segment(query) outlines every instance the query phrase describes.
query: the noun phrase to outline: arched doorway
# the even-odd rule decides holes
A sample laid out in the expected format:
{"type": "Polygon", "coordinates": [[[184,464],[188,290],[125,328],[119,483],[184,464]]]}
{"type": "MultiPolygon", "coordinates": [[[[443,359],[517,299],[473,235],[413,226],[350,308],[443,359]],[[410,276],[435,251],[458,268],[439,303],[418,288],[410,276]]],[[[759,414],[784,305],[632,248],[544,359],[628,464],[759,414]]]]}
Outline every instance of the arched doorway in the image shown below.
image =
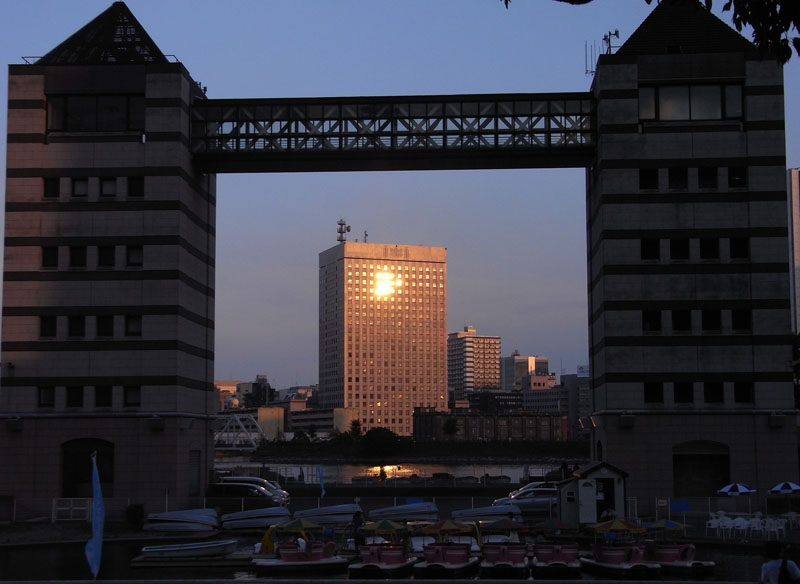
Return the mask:
{"type": "Polygon", "coordinates": [[[93,438],[80,438],[63,443],[61,448],[62,468],[62,497],[92,497],[92,473],[91,454],[96,451],[98,471],[104,497],[113,497],[114,457],[114,445],[110,442],[93,438]]]}
{"type": "Polygon", "coordinates": [[[691,441],[678,444],[673,447],[673,492],[675,497],[704,496],[714,495],[717,489],[729,482],[730,474],[730,462],[729,447],[721,443],[710,441],[691,441]]]}

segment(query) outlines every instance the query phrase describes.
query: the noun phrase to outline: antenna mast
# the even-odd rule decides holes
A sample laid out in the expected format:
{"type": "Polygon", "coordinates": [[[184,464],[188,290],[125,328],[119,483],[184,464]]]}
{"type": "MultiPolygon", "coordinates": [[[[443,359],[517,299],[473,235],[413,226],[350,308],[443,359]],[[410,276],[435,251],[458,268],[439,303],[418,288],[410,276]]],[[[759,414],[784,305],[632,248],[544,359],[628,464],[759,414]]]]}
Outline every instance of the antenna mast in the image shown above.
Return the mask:
{"type": "Polygon", "coordinates": [[[342,218],[337,223],[337,241],[340,243],[344,243],[346,240],[346,233],[350,232],[351,227],[345,223],[347,222],[342,218]]]}

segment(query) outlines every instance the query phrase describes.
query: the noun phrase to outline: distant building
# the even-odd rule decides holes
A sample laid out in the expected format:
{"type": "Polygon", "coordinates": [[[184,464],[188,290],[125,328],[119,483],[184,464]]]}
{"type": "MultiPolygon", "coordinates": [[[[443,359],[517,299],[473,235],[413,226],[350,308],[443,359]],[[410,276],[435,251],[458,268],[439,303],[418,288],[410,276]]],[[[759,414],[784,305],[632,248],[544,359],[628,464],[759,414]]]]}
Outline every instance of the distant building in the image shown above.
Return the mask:
{"type": "Polygon", "coordinates": [[[467,392],[484,389],[500,389],[500,336],[478,335],[475,328],[467,325],[464,330],[448,334],[447,345],[448,389],[453,391],[453,400],[462,400],[467,392]]]}
{"type": "Polygon", "coordinates": [[[399,435],[411,435],[413,409],[417,407],[447,408],[446,319],[446,248],[376,243],[343,242],[321,253],[319,257],[319,402],[322,409],[351,408],[358,410],[362,428],[386,427],[399,435]]]}
{"type": "Polygon", "coordinates": [[[789,169],[787,178],[789,209],[789,225],[790,265],[791,277],[790,281],[791,291],[792,329],[795,334],[800,333],[800,313],[798,309],[800,297],[800,169],[789,169]]]}
{"type": "Polygon", "coordinates": [[[484,390],[474,392],[467,394],[467,398],[470,410],[485,412],[514,411],[523,409],[523,399],[522,392],[516,391],[510,391],[484,390]]]}
{"type": "Polygon", "coordinates": [[[555,415],[568,415],[568,395],[566,389],[559,385],[545,388],[523,390],[521,393],[524,409],[526,410],[555,415]]]}
{"type": "Polygon", "coordinates": [[[494,440],[545,441],[565,440],[567,421],[565,416],[539,415],[531,412],[521,411],[490,414],[468,410],[457,410],[451,413],[440,412],[430,408],[417,408],[414,412],[414,439],[418,441],[490,441],[494,440]],[[457,430],[455,434],[445,432],[445,424],[449,420],[454,420],[457,430]]]}
{"type": "Polygon", "coordinates": [[[590,379],[588,375],[588,366],[583,371],[579,368],[578,374],[565,374],[561,376],[561,384],[566,392],[568,403],[569,439],[588,438],[589,418],[593,410],[592,396],[590,379]]]}
{"type": "Polygon", "coordinates": [[[541,376],[549,376],[549,358],[541,356],[521,356],[517,350],[512,355],[501,359],[501,386],[503,390],[520,390],[527,386],[530,387],[528,378],[532,375],[541,376]]]}
{"type": "Polygon", "coordinates": [[[214,384],[219,396],[219,407],[220,411],[230,407],[230,403],[237,391],[237,385],[241,382],[238,380],[215,380],[214,384]]]}

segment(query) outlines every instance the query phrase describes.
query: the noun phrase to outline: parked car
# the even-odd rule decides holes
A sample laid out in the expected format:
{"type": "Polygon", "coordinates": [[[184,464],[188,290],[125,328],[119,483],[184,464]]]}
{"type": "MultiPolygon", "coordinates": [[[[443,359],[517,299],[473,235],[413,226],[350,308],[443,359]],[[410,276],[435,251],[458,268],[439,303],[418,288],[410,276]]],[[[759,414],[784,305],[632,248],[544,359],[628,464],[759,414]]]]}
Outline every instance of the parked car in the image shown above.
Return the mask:
{"type": "Polygon", "coordinates": [[[553,486],[536,487],[520,491],[512,496],[496,499],[492,505],[516,505],[520,510],[523,516],[527,518],[547,518],[556,516],[558,503],[557,492],[557,488],[553,486]]]}
{"type": "Polygon", "coordinates": [[[254,484],[263,487],[275,496],[279,498],[281,505],[288,505],[290,501],[290,495],[287,491],[283,489],[275,482],[260,477],[246,476],[225,476],[220,478],[220,482],[231,483],[241,483],[254,484]]]}
{"type": "Polygon", "coordinates": [[[281,498],[275,495],[263,487],[255,484],[249,483],[219,482],[208,485],[206,492],[206,505],[218,509],[220,513],[230,513],[260,508],[281,506],[281,498]]]}
{"type": "Polygon", "coordinates": [[[512,497],[522,492],[530,490],[536,488],[554,488],[555,484],[544,481],[534,481],[526,484],[519,488],[509,492],[507,497],[512,497]]]}

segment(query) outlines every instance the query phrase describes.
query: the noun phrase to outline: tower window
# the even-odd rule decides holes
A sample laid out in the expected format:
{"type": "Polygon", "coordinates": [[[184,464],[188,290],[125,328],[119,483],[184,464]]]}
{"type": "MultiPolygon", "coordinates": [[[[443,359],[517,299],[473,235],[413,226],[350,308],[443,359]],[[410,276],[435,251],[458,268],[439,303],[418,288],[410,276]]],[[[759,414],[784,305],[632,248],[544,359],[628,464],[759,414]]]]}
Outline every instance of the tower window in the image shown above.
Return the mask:
{"type": "Polygon", "coordinates": [[[674,401],[676,404],[681,403],[693,403],[694,399],[693,385],[692,382],[675,382],[673,385],[674,401]]]}
{"type": "Polygon", "coordinates": [[[704,382],[704,399],[705,403],[723,403],[724,399],[724,388],[722,382],[704,382]]]}
{"type": "Polygon", "coordinates": [[[647,238],[640,241],[640,255],[642,260],[658,260],[660,257],[660,239],[647,238]]]}

